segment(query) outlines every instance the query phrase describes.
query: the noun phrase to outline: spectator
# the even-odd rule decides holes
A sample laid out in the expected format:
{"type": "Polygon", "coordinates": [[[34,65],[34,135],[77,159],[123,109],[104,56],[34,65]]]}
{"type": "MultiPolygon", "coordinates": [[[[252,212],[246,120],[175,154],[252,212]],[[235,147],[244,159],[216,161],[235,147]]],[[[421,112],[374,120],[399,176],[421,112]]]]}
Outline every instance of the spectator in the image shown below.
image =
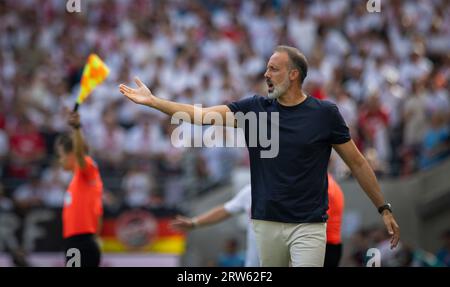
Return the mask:
{"type": "Polygon", "coordinates": [[[450,267],[450,230],[446,230],[442,235],[443,243],[444,243],[440,250],[436,253],[436,256],[445,266],[450,267]]]}
{"type": "Polygon", "coordinates": [[[225,246],[223,253],[219,256],[217,266],[220,267],[244,267],[245,261],[243,254],[239,250],[239,244],[237,240],[233,238],[226,241],[225,246]]]}
{"type": "Polygon", "coordinates": [[[130,207],[145,207],[150,205],[151,201],[151,195],[155,186],[154,179],[150,176],[150,172],[145,170],[141,166],[137,165],[133,165],[129,171],[124,177],[123,184],[123,189],[125,193],[125,203],[130,207]]]}
{"type": "Polygon", "coordinates": [[[42,200],[42,196],[44,192],[44,188],[38,174],[34,172],[30,177],[28,182],[21,185],[13,192],[13,199],[18,208],[25,211],[31,208],[38,207],[42,206],[43,202],[42,200]]]}
{"type": "Polygon", "coordinates": [[[374,93],[369,97],[367,102],[360,112],[359,119],[359,124],[363,141],[363,150],[367,150],[373,147],[376,151],[377,160],[383,165],[387,164],[389,157],[388,126],[389,118],[388,114],[380,102],[378,93],[374,93]]]}
{"type": "Polygon", "coordinates": [[[11,199],[6,196],[3,185],[0,182],[0,211],[12,211],[14,207],[13,202],[11,199]]]}
{"type": "Polygon", "coordinates": [[[423,138],[425,132],[426,126],[426,116],[425,95],[426,91],[423,83],[419,82],[414,82],[413,85],[412,92],[409,97],[404,104],[403,113],[404,128],[403,132],[403,143],[405,148],[417,150],[423,138]]]}
{"type": "Polygon", "coordinates": [[[8,136],[6,132],[0,128],[0,178],[3,176],[6,163],[9,151],[9,141],[8,136]]]}
{"type": "Polygon", "coordinates": [[[43,138],[35,126],[28,117],[24,116],[19,118],[18,125],[10,134],[10,157],[8,175],[17,178],[26,178],[31,172],[33,167],[41,164],[41,160],[45,158],[45,143],[43,138]]]}
{"type": "Polygon", "coordinates": [[[161,128],[159,120],[154,116],[150,116],[147,114],[142,114],[138,117],[138,121],[136,125],[127,131],[126,136],[127,141],[124,144],[125,153],[133,159],[150,160],[157,158],[160,154],[164,152],[165,144],[161,132],[161,128]]]}
{"type": "Polygon", "coordinates": [[[71,174],[68,172],[63,170],[58,166],[57,162],[53,162],[51,166],[44,170],[42,176],[42,182],[43,190],[42,199],[45,206],[56,208],[62,208],[64,201],[64,195],[67,187],[70,182],[71,174]]]}
{"type": "Polygon", "coordinates": [[[112,175],[116,174],[122,164],[124,157],[125,133],[123,129],[118,125],[115,114],[112,109],[107,109],[103,112],[101,124],[96,125],[92,130],[92,134],[88,138],[92,138],[92,143],[93,153],[98,160],[101,167],[102,172],[112,175]]]}
{"type": "Polygon", "coordinates": [[[422,148],[421,159],[420,163],[421,169],[428,169],[435,165],[441,161],[449,155],[450,148],[448,140],[450,136],[449,128],[446,124],[444,120],[445,118],[444,114],[438,112],[431,115],[430,125],[429,126],[425,133],[422,144],[422,148]]]}

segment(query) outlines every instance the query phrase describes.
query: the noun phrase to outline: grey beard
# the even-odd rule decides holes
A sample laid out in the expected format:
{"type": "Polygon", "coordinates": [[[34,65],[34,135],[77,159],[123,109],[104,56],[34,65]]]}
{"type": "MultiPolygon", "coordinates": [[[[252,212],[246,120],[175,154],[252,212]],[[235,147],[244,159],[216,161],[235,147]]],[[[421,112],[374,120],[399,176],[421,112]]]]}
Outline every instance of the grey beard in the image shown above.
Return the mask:
{"type": "Polygon", "coordinates": [[[279,94],[278,92],[274,90],[271,94],[270,91],[267,95],[268,98],[271,99],[276,99],[280,96],[280,92],[279,94]]]}
{"type": "Polygon", "coordinates": [[[288,89],[289,89],[290,83],[288,77],[286,77],[282,83],[278,86],[278,88],[273,87],[275,88],[271,94],[270,92],[267,94],[268,98],[272,99],[276,99],[280,97],[281,95],[285,94],[288,89]]]}
{"type": "Polygon", "coordinates": [[[268,98],[272,99],[276,99],[280,97],[282,95],[287,91],[289,87],[289,83],[283,83],[278,89],[274,88],[274,90],[271,94],[270,92],[267,94],[268,98]]]}

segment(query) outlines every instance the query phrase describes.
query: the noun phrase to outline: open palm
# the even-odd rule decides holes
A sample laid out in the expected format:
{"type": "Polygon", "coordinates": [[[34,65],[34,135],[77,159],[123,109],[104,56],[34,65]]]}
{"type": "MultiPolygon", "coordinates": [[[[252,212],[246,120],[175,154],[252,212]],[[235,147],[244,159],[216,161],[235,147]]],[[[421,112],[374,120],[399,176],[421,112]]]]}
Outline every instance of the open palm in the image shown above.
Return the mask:
{"type": "Polygon", "coordinates": [[[175,229],[183,231],[188,231],[192,229],[193,227],[193,225],[191,219],[186,217],[181,216],[177,216],[175,220],[173,220],[170,222],[170,226],[175,229]]]}
{"type": "Polygon", "coordinates": [[[123,84],[122,83],[119,87],[120,92],[126,96],[128,98],[134,102],[140,104],[147,105],[151,106],[154,100],[154,96],[145,84],[142,83],[139,78],[135,77],[135,83],[139,86],[135,89],[129,87],[123,84]]]}

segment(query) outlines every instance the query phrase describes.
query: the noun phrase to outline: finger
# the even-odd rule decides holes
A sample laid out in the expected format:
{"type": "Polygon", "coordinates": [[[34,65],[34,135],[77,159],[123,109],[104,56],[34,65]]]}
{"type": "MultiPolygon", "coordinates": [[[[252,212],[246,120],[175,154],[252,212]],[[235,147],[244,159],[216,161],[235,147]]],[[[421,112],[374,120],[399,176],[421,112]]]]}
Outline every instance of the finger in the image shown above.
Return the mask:
{"type": "Polygon", "coordinates": [[[395,235],[394,235],[391,240],[391,249],[395,249],[393,248],[397,247],[399,240],[399,236],[395,235]]]}
{"type": "Polygon", "coordinates": [[[135,77],[134,80],[138,87],[142,87],[145,86],[138,77],[135,77]]]}
{"type": "Polygon", "coordinates": [[[124,95],[131,99],[133,94],[135,94],[127,90],[121,90],[120,92],[124,95]]]}
{"type": "Polygon", "coordinates": [[[391,249],[395,248],[398,244],[400,239],[400,235],[399,230],[395,230],[395,234],[391,237],[391,249]]]}
{"type": "Polygon", "coordinates": [[[129,92],[129,93],[134,91],[135,90],[127,86],[123,85],[121,85],[120,88],[120,90],[125,92],[129,92]]]}
{"type": "Polygon", "coordinates": [[[132,88],[125,85],[121,84],[119,87],[120,90],[129,91],[135,90],[133,89],[132,88]]]}
{"type": "Polygon", "coordinates": [[[389,221],[386,225],[386,227],[388,231],[389,235],[393,235],[394,233],[392,225],[391,221],[390,223],[389,221]]]}

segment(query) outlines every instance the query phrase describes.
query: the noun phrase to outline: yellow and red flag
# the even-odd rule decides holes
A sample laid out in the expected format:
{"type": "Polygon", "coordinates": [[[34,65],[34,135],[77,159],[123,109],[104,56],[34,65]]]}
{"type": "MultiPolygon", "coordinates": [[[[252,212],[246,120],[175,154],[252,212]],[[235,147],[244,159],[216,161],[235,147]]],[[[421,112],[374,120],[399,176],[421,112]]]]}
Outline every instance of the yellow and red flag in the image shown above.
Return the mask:
{"type": "Polygon", "coordinates": [[[97,86],[105,80],[109,74],[109,69],[106,65],[100,58],[97,54],[90,54],[88,58],[87,62],[84,68],[80,85],[80,92],[78,96],[74,110],[77,110],[78,106],[85,101],[85,100],[95,88],[97,86]]]}

